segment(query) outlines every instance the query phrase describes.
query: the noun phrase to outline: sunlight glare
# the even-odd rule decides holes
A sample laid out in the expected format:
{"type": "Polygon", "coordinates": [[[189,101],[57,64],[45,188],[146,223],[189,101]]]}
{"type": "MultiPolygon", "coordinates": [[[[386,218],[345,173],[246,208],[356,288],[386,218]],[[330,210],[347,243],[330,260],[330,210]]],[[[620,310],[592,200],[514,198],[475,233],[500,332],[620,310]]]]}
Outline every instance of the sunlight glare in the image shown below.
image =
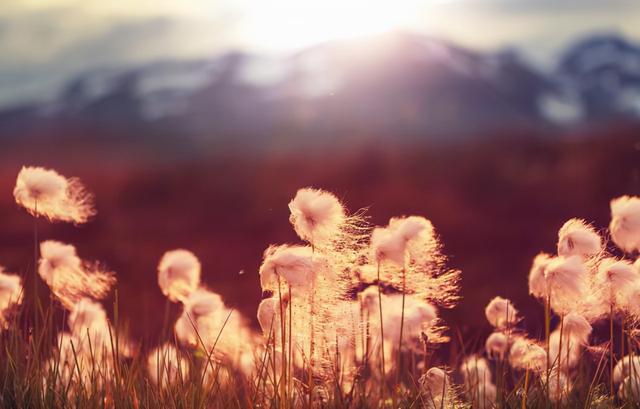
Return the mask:
{"type": "Polygon", "coordinates": [[[366,36],[396,29],[408,28],[416,22],[422,9],[428,2],[424,0],[408,0],[400,2],[389,0],[319,0],[307,1],[285,0],[267,1],[247,1],[243,8],[246,14],[244,37],[252,43],[261,42],[265,48],[277,50],[293,49],[331,40],[366,36]]]}

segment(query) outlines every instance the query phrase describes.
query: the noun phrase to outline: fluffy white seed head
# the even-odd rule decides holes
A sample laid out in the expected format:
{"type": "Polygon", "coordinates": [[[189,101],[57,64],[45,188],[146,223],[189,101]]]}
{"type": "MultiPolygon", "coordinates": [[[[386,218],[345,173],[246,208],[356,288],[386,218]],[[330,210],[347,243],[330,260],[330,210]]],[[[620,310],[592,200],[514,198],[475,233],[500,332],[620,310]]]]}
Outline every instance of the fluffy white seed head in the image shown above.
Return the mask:
{"type": "Polygon", "coordinates": [[[566,257],[577,255],[586,258],[596,255],[602,251],[602,242],[601,238],[595,230],[583,220],[573,218],[566,222],[559,231],[557,247],[558,255],[566,257]]]}
{"type": "Polygon", "coordinates": [[[390,219],[389,224],[389,228],[394,231],[400,240],[405,243],[406,257],[409,257],[409,262],[423,265],[431,261],[437,251],[439,246],[432,223],[424,217],[418,216],[410,216],[406,217],[399,217],[390,219]]]}
{"type": "Polygon", "coordinates": [[[409,216],[407,217],[399,217],[390,219],[388,226],[384,228],[377,228],[372,232],[371,241],[371,248],[372,256],[377,262],[388,261],[399,266],[404,266],[408,262],[423,265],[431,261],[436,257],[439,244],[438,243],[432,223],[424,217],[416,216],[409,216]]]}
{"type": "Polygon", "coordinates": [[[0,265],[0,322],[3,326],[7,325],[7,316],[12,308],[21,304],[23,299],[23,290],[22,281],[20,277],[16,275],[4,273],[4,268],[0,265]]]}
{"type": "Polygon", "coordinates": [[[551,262],[552,258],[549,254],[543,253],[539,253],[534,259],[529,275],[529,293],[535,297],[540,298],[546,297],[548,292],[545,275],[546,266],[551,262]]]}
{"type": "Polygon", "coordinates": [[[308,246],[280,245],[282,246],[270,246],[265,252],[264,259],[259,271],[261,284],[263,291],[269,290],[273,291],[278,290],[278,278],[280,277],[283,292],[289,284],[294,291],[305,291],[311,287],[320,268],[322,259],[318,256],[314,257],[314,253],[312,248],[308,246]]]}
{"type": "Polygon", "coordinates": [[[16,202],[34,216],[42,216],[52,221],[63,221],[78,224],[84,223],[96,214],[93,205],[93,198],[86,190],[80,181],[74,178],[67,179],[56,172],[39,167],[23,167],[19,173],[13,193],[16,202]]]}
{"type": "Polygon", "coordinates": [[[258,321],[265,337],[273,336],[274,333],[280,328],[279,313],[280,305],[279,300],[275,297],[262,299],[258,307],[257,314],[258,321]]]}
{"type": "Polygon", "coordinates": [[[395,233],[392,229],[388,228],[377,227],[373,231],[371,237],[371,250],[373,259],[380,263],[384,261],[389,261],[399,266],[404,265],[406,244],[399,235],[395,233]]]}
{"type": "Polygon", "coordinates": [[[76,248],[72,245],[66,244],[56,241],[49,240],[41,243],[40,248],[41,258],[38,271],[42,279],[51,287],[54,280],[56,270],[61,268],[78,269],[82,269],[82,261],[77,255],[76,248]]]}
{"type": "Polygon", "coordinates": [[[220,295],[204,288],[198,288],[197,290],[193,291],[185,301],[184,304],[185,312],[186,310],[193,319],[202,316],[214,313],[218,309],[224,308],[224,303],[220,295]]]}
{"type": "Polygon", "coordinates": [[[565,373],[561,371],[559,372],[555,369],[549,372],[549,397],[552,402],[555,403],[566,400],[571,391],[571,383],[569,379],[565,373]]]}
{"type": "Polygon", "coordinates": [[[174,346],[169,344],[165,344],[150,352],[147,361],[147,370],[151,381],[162,388],[166,388],[173,384],[182,380],[187,381],[187,377],[189,370],[189,363],[186,359],[182,358],[180,354],[174,346]]]}
{"type": "Polygon", "coordinates": [[[519,369],[530,369],[539,372],[544,371],[546,367],[547,354],[544,349],[533,341],[525,338],[518,338],[513,343],[510,349],[509,356],[509,361],[512,367],[519,369]]]}
{"type": "Polygon", "coordinates": [[[445,371],[437,367],[433,367],[428,370],[420,379],[420,384],[422,388],[427,390],[432,396],[442,395],[446,389],[448,382],[448,377],[445,371]]]}
{"type": "Polygon", "coordinates": [[[619,383],[623,381],[623,379],[630,376],[639,377],[640,375],[640,356],[634,355],[626,355],[617,362],[614,368],[613,377],[615,383],[619,383]]]}
{"type": "Polygon", "coordinates": [[[581,292],[581,287],[586,274],[586,269],[580,258],[575,256],[569,257],[558,257],[553,259],[547,266],[545,270],[545,277],[548,288],[554,293],[554,296],[579,296],[581,292]]]}
{"type": "Polygon", "coordinates": [[[577,339],[562,331],[562,341],[560,341],[561,328],[558,328],[550,334],[549,341],[549,360],[552,365],[552,368],[560,367],[561,371],[566,371],[569,369],[573,368],[578,364],[581,357],[581,345],[577,339]]]}
{"type": "Polygon", "coordinates": [[[503,328],[514,325],[518,319],[518,311],[513,307],[513,303],[509,300],[498,296],[491,300],[485,308],[485,314],[487,319],[492,326],[496,328],[503,328]]]}
{"type": "Polygon", "coordinates": [[[5,273],[4,268],[0,265],[0,317],[3,312],[15,305],[21,304],[23,297],[23,290],[22,281],[19,276],[5,273]]]}
{"type": "Polygon", "coordinates": [[[184,302],[198,287],[200,283],[201,271],[201,265],[198,259],[192,252],[182,249],[165,252],[158,265],[158,283],[162,293],[174,302],[184,302]]]}
{"type": "Polygon", "coordinates": [[[609,227],[612,239],[617,246],[626,252],[640,251],[640,197],[634,196],[622,196],[611,201],[611,214],[612,218],[609,227]]]}
{"type": "Polygon", "coordinates": [[[503,359],[505,356],[509,346],[508,337],[504,333],[500,332],[493,332],[487,339],[485,343],[485,347],[487,355],[492,358],[498,358],[503,359]]]}
{"type": "Polygon", "coordinates": [[[332,240],[337,235],[344,224],[346,219],[345,209],[338,199],[331,193],[322,190],[309,188],[298,189],[295,197],[288,205],[291,213],[290,217],[290,221],[299,237],[315,246],[322,245],[332,240]]]}
{"type": "Polygon", "coordinates": [[[574,339],[578,342],[585,345],[588,344],[588,338],[592,331],[592,327],[590,323],[582,316],[578,314],[574,313],[569,313],[563,317],[563,333],[570,337],[574,339]]]}
{"type": "Polygon", "coordinates": [[[78,257],[74,246],[54,241],[45,241],[40,244],[40,253],[41,257],[39,261],[38,272],[65,308],[72,310],[77,302],[84,298],[102,299],[106,296],[116,281],[115,276],[113,272],[103,270],[98,264],[85,262],[78,257]]]}
{"type": "Polygon", "coordinates": [[[464,360],[460,367],[460,372],[465,380],[465,384],[469,387],[492,382],[492,375],[490,370],[488,361],[484,358],[475,355],[471,355],[464,360]]]}
{"type": "Polygon", "coordinates": [[[623,400],[631,402],[640,402],[640,379],[637,375],[635,376],[629,376],[624,379],[620,385],[618,391],[618,397],[623,400]]]}
{"type": "Polygon", "coordinates": [[[631,263],[626,260],[620,260],[613,258],[605,258],[599,262],[596,277],[596,282],[600,287],[603,297],[609,305],[616,304],[623,309],[626,300],[625,294],[631,290],[640,280],[640,275],[635,269],[631,263]]]}
{"type": "Polygon", "coordinates": [[[107,315],[102,305],[87,298],[82,299],[75,305],[68,318],[68,324],[72,334],[83,336],[88,331],[90,331],[96,328],[103,328],[107,326],[107,315]]]}

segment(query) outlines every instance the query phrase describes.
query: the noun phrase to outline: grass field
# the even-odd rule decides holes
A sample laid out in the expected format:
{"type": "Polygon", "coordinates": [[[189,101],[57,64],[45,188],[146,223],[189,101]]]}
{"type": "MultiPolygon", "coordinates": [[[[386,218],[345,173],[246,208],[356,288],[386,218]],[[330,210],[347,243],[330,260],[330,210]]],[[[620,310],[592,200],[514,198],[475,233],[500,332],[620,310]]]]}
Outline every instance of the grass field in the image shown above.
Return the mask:
{"type": "Polygon", "coordinates": [[[203,285],[199,257],[185,249],[170,250],[159,260],[157,284],[166,299],[166,311],[154,311],[165,320],[161,333],[141,340],[130,335],[137,322],[121,322],[116,274],[98,262],[82,259],[73,245],[38,236],[38,224],[49,222],[86,223],[96,214],[92,195],[80,181],[43,168],[22,168],[13,193],[17,203],[34,217],[34,265],[24,277],[0,271],[0,307],[3,329],[0,338],[0,406],[8,408],[71,407],[172,407],[189,408],[246,407],[291,408],[296,407],[557,408],[633,408],[640,402],[638,326],[640,319],[640,198],[624,196],[611,201],[611,222],[607,230],[573,218],[558,231],[557,254],[540,254],[533,258],[528,280],[529,294],[540,301],[540,314],[524,317],[510,300],[497,296],[484,306],[487,323],[494,330],[486,340],[468,339],[443,319],[442,311],[453,308],[473,288],[460,288],[461,271],[450,268],[436,227],[423,216],[394,217],[383,227],[370,226],[365,211],[350,213],[332,193],[309,188],[300,189],[289,204],[290,222],[301,242],[268,246],[258,276],[264,295],[256,313],[260,328],[254,328],[247,317],[227,305],[221,296],[203,285]],[[523,321],[538,320],[545,331],[541,338],[525,333],[523,321]],[[175,321],[168,312],[174,303],[182,312],[175,321]],[[113,304],[104,302],[108,294],[115,294],[113,304]],[[50,296],[38,297],[44,285],[50,296]]]}

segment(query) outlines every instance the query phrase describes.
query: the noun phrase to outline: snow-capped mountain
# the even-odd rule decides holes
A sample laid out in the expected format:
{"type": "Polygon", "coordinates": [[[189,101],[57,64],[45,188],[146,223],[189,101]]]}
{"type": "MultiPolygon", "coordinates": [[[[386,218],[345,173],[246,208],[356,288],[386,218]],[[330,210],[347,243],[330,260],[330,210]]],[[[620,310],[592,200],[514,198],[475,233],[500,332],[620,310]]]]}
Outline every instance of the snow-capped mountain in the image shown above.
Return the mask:
{"type": "Polygon", "coordinates": [[[39,121],[92,124],[119,128],[130,126],[171,129],[189,136],[236,135],[251,137],[274,133],[299,134],[340,133],[344,132],[393,136],[431,134],[460,135],[513,126],[550,127],[624,118],[628,120],[640,120],[640,47],[617,36],[595,36],[578,42],[561,55],[556,69],[551,72],[541,72],[531,67],[513,49],[493,54],[475,52],[441,40],[405,33],[391,33],[368,39],[328,42],[284,58],[235,53],[194,61],[163,61],[139,67],[94,71],[70,81],[54,102],[0,112],[0,133],[17,132],[39,121]]]}

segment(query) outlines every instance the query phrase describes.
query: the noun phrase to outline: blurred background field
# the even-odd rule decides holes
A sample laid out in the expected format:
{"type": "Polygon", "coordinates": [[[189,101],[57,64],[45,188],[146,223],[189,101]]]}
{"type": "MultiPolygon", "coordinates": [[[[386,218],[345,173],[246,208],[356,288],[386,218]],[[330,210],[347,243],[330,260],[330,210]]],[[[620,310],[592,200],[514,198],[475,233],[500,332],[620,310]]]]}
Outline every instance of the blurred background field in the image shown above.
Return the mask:
{"type": "MultiPolygon", "coordinates": [[[[549,31],[566,40],[539,61],[531,49],[549,47],[539,35],[530,45],[523,36],[510,47],[507,21],[495,16],[497,36],[493,48],[465,42],[463,36],[399,29],[349,38],[324,38],[277,52],[231,43],[186,55],[176,52],[126,59],[133,50],[154,50],[173,24],[156,18],[129,20],[99,36],[34,62],[21,55],[0,64],[0,100],[0,264],[25,275],[33,259],[31,218],[16,206],[10,193],[21,165],[42,165],[82,179],[95,194],[98,216],[83,227],[39,222],[40,237],[74,243],[82,258],[100,260],[117,272],[120,308],[137,336],[158,334],[165,301],[156,284],[156,266],[164,251],[180,247],[192,250],[202,260],[204,282],[252,320],[260,297],[258,270],[263,250],[271,243],[297,241],[288,221],[287,204],[299,187],[312,186],[332,191],[353,211],[366,207],[372,223],[384,225],[390,216],[417,214],[431,219],[442,238],[452,267],[463,270],[463,302],[444,316],[450,325],[472,335],[486,326],[480,307],[497,294],[512,299],[525,316],[542,312],[527,292],[526,279],[532,258],[541,250],[552,252],[558,229],[570,217],[580,217],[604,229],[609,221],[609,199],[625,194],[640,194],[640,35],[625,22],[639,12],[629,2],[613,2],[601,25],[571,21],[572,31],[549,20],[549,31]],[[129,41],[135,42],[120,55],[116,51],[129,41]],[[66,57],[75,69],[58,64],[66,57]]],[[[11,34],[42,22],[25,20],[17,1],[14,10],[0,15],[0,47],[8,57],[11,34]]],[[[587,2],[591,17],[602,11],[598,2],[587,2]]],[[[52,7],[37,10],[65,22],[52,7]]],[[[530,29],[532,33],[545,30],[541,22],[530,29]]],[[[168,50],[179,50],[179,44],[167,43],[168,50]]]]}

